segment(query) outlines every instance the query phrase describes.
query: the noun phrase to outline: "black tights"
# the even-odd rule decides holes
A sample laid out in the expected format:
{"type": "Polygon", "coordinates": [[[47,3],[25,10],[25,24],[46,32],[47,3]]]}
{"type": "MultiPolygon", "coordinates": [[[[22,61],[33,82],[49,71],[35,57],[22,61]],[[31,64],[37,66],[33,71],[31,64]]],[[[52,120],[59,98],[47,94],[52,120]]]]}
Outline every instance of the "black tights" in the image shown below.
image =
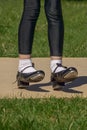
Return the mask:
{"type": "MultiPolygon", "coordinates": [[[[63,47],[64,31],[64,27],[62,13],[61,4],[61,0],[44,0],[45,2],[44,6],[47,19],[48,23],[48,36],[50,51],[50,55],[53,56],[62,56],[63,47]]],[[[24,9],[22,17],[19,28],[18,39],[19,50],[19,54],[31,54],[32,52],[33,37],[34,37],[35,26],[40,12],[40,1],[42,0],[24,0],[24,9]]]]}

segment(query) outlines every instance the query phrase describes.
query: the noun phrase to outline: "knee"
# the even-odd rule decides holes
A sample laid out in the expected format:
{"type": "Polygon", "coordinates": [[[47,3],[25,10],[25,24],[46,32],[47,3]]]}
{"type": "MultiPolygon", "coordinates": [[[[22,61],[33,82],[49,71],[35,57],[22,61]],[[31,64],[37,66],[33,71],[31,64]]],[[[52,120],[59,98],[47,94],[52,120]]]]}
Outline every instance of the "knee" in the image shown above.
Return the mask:
{"type": "Polygon", "coordinates": [[[36,20],[38,17],[40,13],[40,6],[27,6],[24,10],[24,17],[28,20],[36,20]]]}
{"type": "Polygon", "coordinates": [[[40,11],[40,7],[35,7],[30,9],[30,13],[29,14],[31,18],[36,19],[38,18],[40,11]]]}
{"type": "Polygon", "coordinates": [[[45,7],[45,12],[48,20],[51,21],[58,21],[63,20],[62,13],[60,9],[56,8],[45,7]]]}

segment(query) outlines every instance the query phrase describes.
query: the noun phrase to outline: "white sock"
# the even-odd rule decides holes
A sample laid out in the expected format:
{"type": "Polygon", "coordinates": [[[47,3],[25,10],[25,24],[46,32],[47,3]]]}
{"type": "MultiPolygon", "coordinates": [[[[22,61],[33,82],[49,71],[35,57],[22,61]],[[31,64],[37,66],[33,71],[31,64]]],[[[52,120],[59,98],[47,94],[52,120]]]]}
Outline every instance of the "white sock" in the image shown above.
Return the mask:
{"type": "Polygon", "coordinates": [[[36,71],[37,70],[33,67],[32,67],[32,62],[31,59],[20,59],[19,62],[18,71],[20,72],[25,68],[26,68],[25,70],[24,69],[23,73],[31,73],[36,71]],[[31,66],[31,67],[28,67],[27,69],[26,67],[28,66],[31,66]]]}
{"type": "MultiPolygon", "coordinates": [[[[50,64],[51,72],[54,72],[55,68],[57,67],[57,63],[60,64],[62,64],[62,60],[51,60],[50,64]]],[[[65,70],[65,68],[61,66],[56,69],[55,73],[65,70]]]]}

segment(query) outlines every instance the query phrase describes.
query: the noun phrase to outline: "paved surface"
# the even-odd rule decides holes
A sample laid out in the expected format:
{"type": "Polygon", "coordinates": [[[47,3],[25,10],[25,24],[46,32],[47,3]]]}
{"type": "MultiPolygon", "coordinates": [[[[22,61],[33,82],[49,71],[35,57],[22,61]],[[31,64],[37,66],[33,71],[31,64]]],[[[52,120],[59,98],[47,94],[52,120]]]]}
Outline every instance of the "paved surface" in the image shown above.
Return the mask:
{"type": "Polygon", "coordinates": [[[78,78],[71,83],[72,84],[68,84],[60,91],[54,91],[50,82],[50,70],[49,66],[50,60],[49,58],[33,58],[33,62],[35,63],[37,69],[41,69],[45,71],[46,75],[44,80],[38,83],[34,84],[30,84],[28,88],[24,89],[18,89],[17,87],[17,83],[13,83],[16,79],[17,68],[18,64],[18,58],[0,58],[0,98],[6,97],[6,98],[10,97],[10,98],[14,97],[21,98],[21,97],[28,98],[38,98],[53,97],[58,97],[56,98],[65,97],[74,97],[76,96],[87,97],[87,58],[63,58],[63,63],[64,65],[70,67],[68,66],[73,66],[77,68],[79,73],[79,74],[78,78]]]}

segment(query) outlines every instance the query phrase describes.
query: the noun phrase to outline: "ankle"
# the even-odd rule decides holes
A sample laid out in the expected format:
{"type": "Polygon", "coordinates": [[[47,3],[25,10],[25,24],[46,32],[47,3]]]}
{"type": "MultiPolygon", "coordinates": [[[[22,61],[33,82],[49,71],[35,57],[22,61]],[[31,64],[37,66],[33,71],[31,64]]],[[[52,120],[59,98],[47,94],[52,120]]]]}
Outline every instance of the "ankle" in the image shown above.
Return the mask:
{"type": "Polygon", "coordinates": [[[37,70],[33,67],[31,59],[20,59],[19,62],[18,71],[21,72],[25,67],[26,69],[22,72],[24,73],[28,73],[35,72],[37,70]]]}
{"type": "Polygon", "coordinates": [[[50,68],[52,73],[54,72],[55,73],[65,70],[66,68],[62,66],[62,60],[51,60],[50,64],[50,68]]]}
{"type": "Polygon", "coordinates": [[[28,54],[24,55],[26,54],[19,54],[19,58],[20,60],[25,59],[31,59],[31,55],[26,55],[28,54]]]}

